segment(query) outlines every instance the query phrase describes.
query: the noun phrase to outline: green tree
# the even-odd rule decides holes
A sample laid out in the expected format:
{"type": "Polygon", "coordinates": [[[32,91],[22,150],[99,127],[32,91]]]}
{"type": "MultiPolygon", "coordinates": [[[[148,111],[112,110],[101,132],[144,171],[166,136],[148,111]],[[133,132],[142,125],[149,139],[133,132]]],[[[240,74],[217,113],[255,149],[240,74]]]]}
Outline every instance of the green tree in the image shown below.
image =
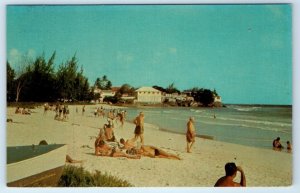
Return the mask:
{"type": "Polygon", "coordinates": [[[105,75],[101,78],[97,78],[94,84],[95,89],[96,87],[103,90],[107,89],[111,89],[112,85],[112,82],[108,79],[106,75],[105,75]]]}
{"type": "Polygon", "coordinates": [[[15,78],[16,75],[14,70],[10,65],[8,61],[7,62],[7,69],[6,67],[7,73],[7,101],[13,101],[15,98],[15,88],[14,84],[15,78]]]}
{"type": "Polygon", "coordinates": [[[109,90],[109,88],[110,90],[112,86],[112,82],[111,81],[107,81],[107,83],[105,89],[109,90]]]}
{"type": "Polygon", "coordinates": [[[26,85],[26,94],[23,95],[23,99],[26,101],[51,101],[55,100],[55,93],[56,95],[55,86],[55,82],[54,71],[53,67],[55,56],[56,53],[54,52],[51,57],[47,62],[43,54],[42,56],[37,57],[33,64],[28,69],[26,76],[27,75],[28,76],[26,85]]]}
{"type": "Polygon", "coordinates": [[[60,65],[57,73],[57,79],[56,84],[57,82],[58,96],[59,98],[68,99],[75,99],[78,94],[76,93],[75,89],[77,73],[77,69],[78,69],[76,56],[74,55],[70,60],[63,64],[63,63],[60,65]]]}
{"type": "Polygon", "coordinates": [[[166,89],[166,93],[170,94],[175,93],[179,93],[180,95],[180,91],[175,87],[174,83],[170,84],[166,89]]]}
{"type": "Polygon", "coordinates": [[[123,84],[117,92],[116,92],[115,96],[117,99],[121,99],[122,95],[124,94],[128,94],[130,96],[134,96],[135,92],[135,88],[128,84],[123,84]]]}
{"type": "Polygon", "coordinates": [[[196,87],[190,90],[190,91],[192,95],[192,96],[196,102],[199,102],[203,104],[203,106],[208,106],[212,104],[214,100],[214,92],[208,89],[205,89],[196,87]]]}

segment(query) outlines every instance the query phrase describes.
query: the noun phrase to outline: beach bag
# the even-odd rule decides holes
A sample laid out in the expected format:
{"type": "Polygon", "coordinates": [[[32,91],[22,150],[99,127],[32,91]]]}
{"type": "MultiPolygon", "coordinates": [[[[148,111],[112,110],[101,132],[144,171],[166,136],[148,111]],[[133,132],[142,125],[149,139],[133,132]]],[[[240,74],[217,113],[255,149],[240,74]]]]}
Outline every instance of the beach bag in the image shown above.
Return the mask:
{"type": "Polygon", "coordinates": [[[140,126],[136,126],[135,129],[134,133],[137,135],[141,134],[141,127],[140,126]]]}

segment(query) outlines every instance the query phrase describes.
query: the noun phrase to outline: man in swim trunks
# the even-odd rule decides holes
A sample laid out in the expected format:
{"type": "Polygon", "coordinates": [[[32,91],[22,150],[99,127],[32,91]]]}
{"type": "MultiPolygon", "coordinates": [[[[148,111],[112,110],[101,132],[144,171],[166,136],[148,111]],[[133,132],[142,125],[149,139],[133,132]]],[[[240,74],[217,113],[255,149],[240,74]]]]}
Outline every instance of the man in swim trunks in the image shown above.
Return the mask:
{"type": "Polygon", "coordinates": [[[136,126],[134,133],[135,133],[135,139],[136,141],[139,136],[140,138],[141,143],[143,146],[144,142],[144,134],[143,136],[144,132],[144,116],[143,112],[139,112],[141,113],[135,118],[134,123],[136,126]]]}
{"type": "Polygon", "coordinates": [[[188,122],[187,123],[186,139],[187,141],[187,152],[190,153],[191,153],[191,149],[194,143],[195,143],[195,139],[196,133],[194,125],[194,118],[192,117],[190,117],[188,122]]]}

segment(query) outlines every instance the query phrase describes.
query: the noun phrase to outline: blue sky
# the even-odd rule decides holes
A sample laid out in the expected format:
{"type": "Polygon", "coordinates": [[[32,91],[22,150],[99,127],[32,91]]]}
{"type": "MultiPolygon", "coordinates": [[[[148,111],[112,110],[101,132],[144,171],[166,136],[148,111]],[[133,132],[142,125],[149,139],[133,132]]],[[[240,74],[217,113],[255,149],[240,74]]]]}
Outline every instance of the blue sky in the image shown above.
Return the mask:
{"type": "Polygon", "coordinates": [[[84,75],[88,77],[91,84],[98,78],[106,74],[115,87],[127,83],[135,87],[159,85],[165,87],[173,83],[180,90],[196,87],[215,89],[222,97],[223,103],[264,104],[292,104],[292,61],[291,6],[286,4],[272,5],[140,5],[64,6],[7,6],[7,58],[14,68],[20,65],[20,58],[24,55],[33,58],[40,55],[44,52],[47,58],[56,50],[57,56],[55,62],[56,66],[69,59],[76,53],[80,65],[84,70],[84,75]]]}

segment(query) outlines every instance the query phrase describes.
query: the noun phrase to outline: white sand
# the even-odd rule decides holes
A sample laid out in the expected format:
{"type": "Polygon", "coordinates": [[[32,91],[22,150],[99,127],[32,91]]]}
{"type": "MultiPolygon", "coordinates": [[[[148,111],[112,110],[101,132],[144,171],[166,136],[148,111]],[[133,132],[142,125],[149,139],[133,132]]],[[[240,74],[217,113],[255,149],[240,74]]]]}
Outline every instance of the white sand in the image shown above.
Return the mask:
{"type": "MultiPolygon", "coordinates": [[[[87,105],[85,115],[81,115],[81,106],[78,106],[79,113],[75,113],[75,106],[69,106],[70,110],[70,119],[66,122],[58,121],[54,120],[54,112],[49,112],[44,116],[42,107],[34,109],[35,113],[31,115],[24,115],[14,114],[14,108],[8,108],[7,117],[13,119],[14,123],[7,123],[7,146],[37,144],[44,139],[49,143],[64,143],[68,144],[68,153],[73,159],[80,160],[87,160],[82,164],[76,164],[81,165],[86,169],[90,171],[98,170],[102,172],[106,172],[125,180],[137,187],[162,187],[169,186],[176,187],[180,186],[197,187],[212,187],[218,178],[224,175],[224,165],[228,162],[234,162],[243,168],[246,176],[247,186],[288,186],[292,184],[292,154],[265,149],[256,148],[210,140],[197,138],[192,153],[185,153],[186,142],[184,135],[165,132],[146,124],[145,129],[145,144],[153,145],[180,156],[183,160],[171,160],[167,159],[143,157],[137,160],[123,158],[101,157],[94,156],[94,151],[93,146],[95,138],[94,137],[98,135],[99,129],[107,120],[99,117],[95,118],[93,114],[96,105],[87,105]]],[[[125,123],[124,128],[119,128],[120,125],[116,125],[115,134],[118,139],[122,137],[126,139],[133,137],[134,125],[130,123],[125,123]]],[[[238,176],[235,181],[240,181],[238,176]]]]}

